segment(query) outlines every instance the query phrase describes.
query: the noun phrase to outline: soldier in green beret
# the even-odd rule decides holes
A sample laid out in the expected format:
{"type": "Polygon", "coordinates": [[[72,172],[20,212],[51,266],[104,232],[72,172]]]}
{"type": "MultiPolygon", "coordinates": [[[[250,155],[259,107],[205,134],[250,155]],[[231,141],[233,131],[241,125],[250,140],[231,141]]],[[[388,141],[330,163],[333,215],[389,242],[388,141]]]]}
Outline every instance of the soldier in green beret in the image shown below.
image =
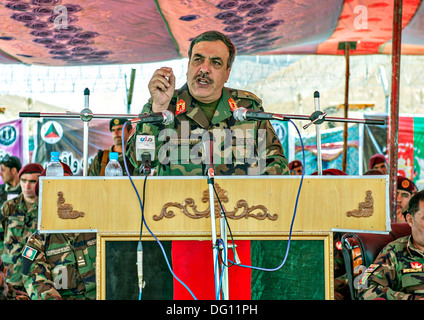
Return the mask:
{"type": "Polygon", "coordinates": [[[141,113],[161,112],[165,110],[171,111],[175,116],[174,122],[169,125],[138,123],[135,134],[130,138],[126,154],[135,168],[134,174],[140,174],[138,168],[142,167],[142,163],[137,157],[136,149],[137,135],[154,135],[156,146],[155,156],[152,165],[157,175],[205,175],[205,157],[202,146],[205,134],[212,133],[215,141],[213,160],[216,175],[276,175],[289,174],[288,162],[283,153],[282,145],[269,120],[237,122],[233,117],[233,112],[239,107],[254,110],[263,111],[261,100],[254,93],[223,87],[228,80],[237,49],[228,37],[217,31],[208,31],[196,37],[191,43],[188,54],[189,58],[186,84],[180,89],[175,90],[175,76],[171,68],[163,67],[155,71],[148,85],[151,97],[143,108],[141,113]]]}
{"type": "Polygon", "coordinates": [[[424,191],[419,191],[409,200],[408,212],[406,216],[407,223],[411,226],[411,235],[400,238],[390,243],[382,250],[373,263],[367,269],[359,282],[359,295],[360,299],[369,300],[377,299],[398,300],[407,300],[424,299],[424,191]]]}

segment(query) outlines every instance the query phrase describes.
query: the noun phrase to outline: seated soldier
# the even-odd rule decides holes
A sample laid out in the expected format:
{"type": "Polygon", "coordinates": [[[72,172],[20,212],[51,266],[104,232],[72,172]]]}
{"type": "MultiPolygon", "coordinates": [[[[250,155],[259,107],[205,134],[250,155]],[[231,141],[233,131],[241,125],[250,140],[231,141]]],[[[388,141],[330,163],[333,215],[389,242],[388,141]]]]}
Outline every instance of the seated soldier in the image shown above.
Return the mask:
{"type": "Polygon", "coordinates": [[[424,222],[424,191],[419,191],[409,200],[408,212],[406,215],[407,221],[411,228],[411,235],[399,238],[386,246],[364,273],[364,275],[360,281],[359,298],[366,300],[380,299],[395,300],[407,300],[424,299],[424,222]]]}

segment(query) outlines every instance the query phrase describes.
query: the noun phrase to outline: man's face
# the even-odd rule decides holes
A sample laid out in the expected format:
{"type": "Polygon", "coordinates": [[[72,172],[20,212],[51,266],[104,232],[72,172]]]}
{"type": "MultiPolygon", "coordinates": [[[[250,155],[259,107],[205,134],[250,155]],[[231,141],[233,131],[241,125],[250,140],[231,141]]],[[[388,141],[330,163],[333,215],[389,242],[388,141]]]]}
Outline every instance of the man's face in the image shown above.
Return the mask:
{"type": "Polygon", "coordinates": [[[13,180],[16,174],[16,168],[10,168],[6,166],[3,164],[1,164],[1,176],[3,180],[4,183],[6,183],[10,184],[13,180]]]}
{"type": "Polygon", "coordinates": [[[379,164],[374,165],[372,169],[374,170],[378,170],[382,172],[383,174],[387,174],[387,167],[385,162],[380,162],[382,163],[377,163],[379,164]]]}
{"type": "Polygon", "coordinates": [[[408,213],[406,217],[408,223],[411,227],[412,231],[412,237],[415,245],[417,245],[419,249],[423,250],[424,248],[424,201],[420,201],[419,206],[419,211],[414,214],[416,215],[412,216],[412,215],[408,213]]]}
{"type": "Polygon", "coordinates": [[[215,101],[221,97],[223,85],[227,82],[231,68],[227,68],[227,64],[229,56],[229,51],[225,44],[221,41],[202,41],[194,45],[192,49],[192,55],[189,60],[187,75],[187,81],[190,93],[197,100],[204,103],[209,103],[215,101]]]}
{"type": "Polygon", "coordinates": [[[37,197],[36,193],[35,192],[35,186],[38,180],[38,178],[40,174],[38,173],[25,173],[21,175],[20,180],[21,189],[25,199],[33,199],[37,197]]]}
{"type": "Polygon", "coordinates": [[[296,166],[298,167],[294,167],[293,170],[294,171],[296,175],[302,175],[302,168],[304,167],[300,166],[296,166]]]}
{"type": "Polygon", "coordinates": [[[399,222],[404,222],[404,218],[403,213],[407,211],[409,203],[410,198],[411,200],[412,194],[406,191],[402,190],[397,190],[397,198],[396,217],[396,221],[399,222]]]}
{"type": "MultiPolygon", "coordinates": [[[[123,125],[115,125],[117,126],[113,126],[111,130],[113,140],[115,145],[122,145],[122,138],[123,130],[122,132],[123,125]]],[[[124,135],[124,141],[127,141],[129,137],[129,131],[126,129],[125,128],[124,135]]]]}

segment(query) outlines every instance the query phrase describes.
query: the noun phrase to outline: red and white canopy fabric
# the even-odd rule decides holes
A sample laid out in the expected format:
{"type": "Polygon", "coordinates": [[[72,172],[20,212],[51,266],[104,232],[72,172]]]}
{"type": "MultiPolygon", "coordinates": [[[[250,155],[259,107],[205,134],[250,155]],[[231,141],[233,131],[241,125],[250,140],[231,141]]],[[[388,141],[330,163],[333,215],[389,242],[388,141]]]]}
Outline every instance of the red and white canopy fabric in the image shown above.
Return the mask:
{"type": "MultiPolygon", "coordinates": [[[[349,54],[391,54],[391,46],[393,23],[393,0],[200,0],[56,0],[0,0],[0,63],[21,63],[33,65],[61,66],[158,62],[186,57],[190,42],[196,35],[208,30],[218,30],[228,35],[236,44],[239,55],[310,54],[335,55],[345,53],[338,49],[340,42],[356,42],[356,49],[349,54]]],[[[402,54],[419,55],[424,54],[424,4],[419,0],[404,0],[402,10],[402,54]]]]}

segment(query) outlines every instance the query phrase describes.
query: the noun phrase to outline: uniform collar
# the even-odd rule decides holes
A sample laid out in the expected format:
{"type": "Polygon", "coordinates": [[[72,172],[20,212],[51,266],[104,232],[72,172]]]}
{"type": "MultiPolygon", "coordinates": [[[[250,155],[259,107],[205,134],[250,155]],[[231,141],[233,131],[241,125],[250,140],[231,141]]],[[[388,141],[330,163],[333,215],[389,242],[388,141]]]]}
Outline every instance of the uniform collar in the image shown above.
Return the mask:
{"type": "MultiPolygon", "coordinates": [[[[178,92],[176,112],[177,117],[182,114],[184,114],[204,128],[209,128],[209,123],[206,117],[200,107],[193,101],[193,97],[190,94],[186,83],[178,92]]],[[[237,107],[235,101],[231,97],[228,89],[224,87],[222,90],[222,94],[219,102],[216,109],[213,117],[211,121],[212,124],[215,125],[227,119],[232,116],[232,111],[237,107]]]]}

